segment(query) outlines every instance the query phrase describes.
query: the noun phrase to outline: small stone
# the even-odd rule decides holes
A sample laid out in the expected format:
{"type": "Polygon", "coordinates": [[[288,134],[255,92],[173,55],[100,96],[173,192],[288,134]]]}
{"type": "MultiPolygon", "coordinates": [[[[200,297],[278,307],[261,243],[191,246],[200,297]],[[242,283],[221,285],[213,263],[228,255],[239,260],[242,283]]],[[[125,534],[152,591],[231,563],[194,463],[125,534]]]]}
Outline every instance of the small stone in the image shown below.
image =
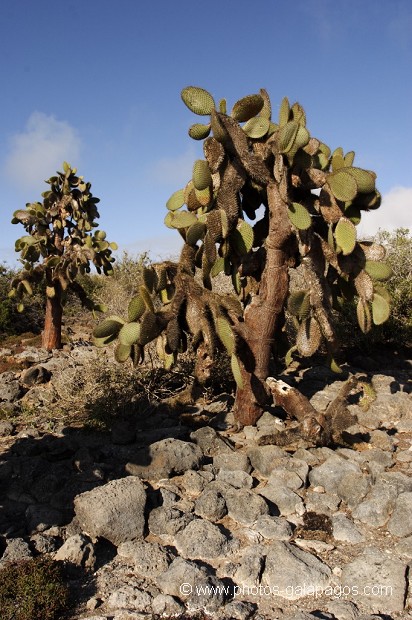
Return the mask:
{"type": "Polygon", "coordinates": [[[140,612],[145,612],[149,611],[151,605],[152,599],[151,595],[149,593],[132,586],[124,586],[111,593],[106,604],[113,610],[120,609],[130,610],[140,612]]]}
{"type": "Polygon", "coordinates": [[[126,464],[125,468],[127,472],[133,476],[137,476],[144,479],[150,480],[166,478],[182,474],[188,470],[197,470],[203,457],[203,453],[199,446],[192,443],[173,438],[169,438],[155,442],[148,448],[142,448],[135,453],[132,461],[126,464]]]}
{"type": "Polygon", "coordinates": [[[193,518],[193,515],[183,512],[176,508],[166,508],[160,505],[160,507],[153,509],[150,513],[148,521],[148,526],[151,533],[161,537],[166,537],[175,536],[180,530],[184,529],[193,518]]]}
{"type": "Polygon", "coordinates": [[[312,550],[317,554],[333,550],[335,546],[329,543],[323,541],[312,539],[303,539],[295,538],[294,543],[299,547],[308,551],[312,550]]]}
{"type": "Polygon", "coordinates": [[[258,470],[264,477],[269,477],[275,466],[276,459],[288,457],[287,453],[282,449],[274,445],[268,445],[266,446],[258,446],[249,450],[247,454],[251,463],[253,468],[258,470]]]}
{"type": "Polygon", "coordinates": [[[351,588],[356,586],[358,591],[356,598],[357,604],[362,605],[365,611],[372,613],[403,612],[406,586],[406,562],[390,557],[377,548],[369,547],[353,561],[343,566],[341,580],[341,585],[351,588]],[[365,591],[366,586],[370,589],[365,591]]]}
{"type": "Polygon", "coordinates": [[[156,578],[156,582],[160,589],[166,594],[177,597],[185,602],[188,608],[192,610],[203,610],[211,612],[216,612],[221,608],[225,601],[226,596],[223,582],[212,575],[208,574],[206,568],[201,567],[194,562],[185,560],[182,558],[176,558],[165,572],[160,575],[156,578]]]}
{"type": "Polygon", "coordinates": [[[335,493],[339,484],[348,473],[356,473],[361,475],[361,471],[358,465],[352,462],[350,462],[335,454],[330,457],[321,465],[313,468],[309,475],[310,484],[313,486],[323,485],[327,492],[335,493]]]}
{"type": "Polygon", "coordinates": [[[213,479],[213,475],[208,472],[198,472],[193,470],[189,470],[184,473],[181,479],[181,483],[188,494],[193,495],[198,495],[203,492],[208,483],[213,479]]]}
{"type": "Polygon", "coordinates": [[[100,537],[105,538],[117,546],[124,541],[142,537],[145,524],[146,493],[142,482],[136,477],[131,476],[111,481],[104,485],[78,495],[74,500],[74,505],[76,516],[84,531],[93,539],[100,537]]]}
{"type": "Polygon", "coordinates": [[[410,536],[400,540],[395,547],[395,553],[406,556],[407,558],[412,559],[412,536],[410,536]]]}
{"type": "Polygon", "coordinates": [[[330,515],[337,510],[341,502],[340,498],[337,494],[333,493],[314,493],[311,486],[306,495],[305,502],[305,506],[307,511],[317,512],[318,513],[330,515]]]}
{"type": "Polygon", "coordinates": [[[381,527],[386,523],[395,505],[397,494],[395,487],[381,482],[375,485],[365,500],[360,503],[352,512],[353,517],[372,527],[381,527]]]}
{"type": "Polygon", "coordinates": [[[7,545],[3,555],[0,560],[0,566],[5,564],[7,562],[17,562],[22,560],[31,559],[33,556],[28,543],[21,538],[14,538],[7,541],[7,545]]]}
{"type": "Polygon", "coordinates": [[[175,536],[175,546],[180,555],[187,559],[205,560],[227,555],[231,547],[231,542],[225,534],[215,525],[203,519],[194,519],[182,530],[175,536]]]}
{"type": "Polygon", "coordinates": [[[318,485],[319,486],[315,486],[310,490],[315,493],[325,493],[325,487],[318,485]]]}
{"type": "Polygon", "coordinates": [[[356,507],[365,497],[371,489],[371,476],[356,472],[349,472],[340,480],[336,490],[338,496],[352,509],[356,507]]]}
{"type": "Polygon", "coordinates": [[[60,549],[55,554],[54,559],[57,561],[65,561],[88,570],[94,570],[96,559],[93,545],[90,539],[83,535],[79,534],[68,538],[60,549]]]}
{"type": "Polygon", "coordinates": [[[357,527],[343,514],[337,514],[332,516],[333,534],[334,539],[339,541],[351,543],[355,544],[363,541],[364,539],[363,535],[359,531],[357,527]]]}
{"type": "MultiPolygon", "coordinates": [[[[4,437],[11,436],[13,433],[15,428],[14,424],[8,421],[4,420],[0,420],[0,437],[4,437]]],[[[5,464],[5,461],[0,462],[5,464]]]]}
{"type": "Polygon", "coordinates": [[[230,470],[220,469],[216,478],[217,480],[225,482],[229,484],[235,488],[246,488],[251,489],[253,485],[253,478],[248,474],[244,471],[240,470],[230,470]]]}
{"type": "Polygon", "coordinates": [[[86,608],[90,611],[94,611],[96,609],[101,605],[102,601],[100,598],[94,596],[89,599],[86,604],[86,608]]]}
{"type": "Polygon", "coordinates": [[[370,434],[370,444],[376,447],[386,451],[393,451],[395,446],[394,442],[394,438],[390,436],[387,432],[380,430],[373,430],[370,434]]]}
{"type": "Polygon", "coordinates": [[[214,489],[206,489],[195,502],[194,512],[201,517],[213,521],[221,520],[227,513],[226,501],[219,491],[214,489]]]}
{"type": "Polygon", "coordinates": [[[23,371],[20,378],[21,383],[26,386],[30,387],[36,385],[47,383],[51,377],[51,373],[48,369],[41,365],[35,365],[23,371]]]}
{"type": "Polygon", "coordinates": [[[237,491],[229,491],[223,494],[225,498],[228,512],[228,516],[243,525],[250,526],[262,515],[269,513],[269,508],[267,502],[261,497],[252,491],[245,489],[240,489],[237,491]]]}
{"type": "Polygon", "coordinates": [[[387,527],[388,531],[393,535],[401,538],[412,534],[412,492],[404,492],[397,497],[394,509],[391,517],[389,520],[387,527]]]}
{"type": "Polygon", "coordinates": [[[136,572],[141,575],[151,578],[156,577],[160,574],[166,571],[170,563],[170,555],[163,547],[156,543],[153,543],[142,540],[126,541],[120,545],[117,550],[118,555],[123,558],[134,563],[136,572]]]}
{"type": "Polygon", "coordinates": [[[302,498],[289,488],[285,486],[277,485],[270,483],[258,489],[260,495],[264,497],[274,504],[278,510],[280,515],[287,516],[293,514],[302,515],[305,511],[305,510],[302,498]]]}
{"type": "Polygon", "coordinates": [[[230,443],[223,439],[212,427],[207,426],[198,429],[191,433],[190,437],[199,447],[206,456],[213,456],[222,453],[229,453],[233,451],[233,448],[230,443]]]}
{"type": "Polygon", "coordinates": [[[244,602],[237,600],[233,600],[227,604],[224,608],[224,617],[233,620],[248,620],[253,614],[257,606],[252,603],[244,602]]]}
{"type": "Polygon", "coordinates": [[[152,603],[152,610],[155,615],[172,617],[179,616],[184,613],[184,606],[177,600],[173,597],[169,595],[165,594],[159,594],[153,598],[152,603]]]}
{"type": "Polygon", "coordinates": [[[285,518],[266,515],[261,515],[253,525],[254,529],[265,538],[271,540],[289,540],[292,536],[292,528],[290,523],[285,518]]]}
{"type": "Polygon", "coordinates": [[[279,596],[291,600],[296,600],[307,595],[309,587],[312,592],[317,588],[324,588],[329,584],[331,572],[328,566],[311,554],[287,542],[274,541],[269,548],[261,581],[262,585],[268,585],[277,591],[279,596]]]}
{"type": "Polygon", "coordinates": [[[252,588],[258,586],[264,565],[264,560],[267,550],[264,546],[254,545],[243,550],[240,563],[234,575],[234,580],[237,585],[243,588],[252,588]]]}
{"type": "Polygon", "coordinates": [[[218,470],[223,469],[231,471],[234,470],[240,470],[250,474],[252,468],[249,459],[246,454],[239,452],[226,452],[224,453],[218,454],[213,457],[213,463],[214,467],[218,470]]]}
{"type": "Polygon", "coordinates": [[[359,612],[357,606],[353,602],[345,600],[332,600],[327,606],[328,611],[338,620],[358,620],[359,616],[359,612]]]}

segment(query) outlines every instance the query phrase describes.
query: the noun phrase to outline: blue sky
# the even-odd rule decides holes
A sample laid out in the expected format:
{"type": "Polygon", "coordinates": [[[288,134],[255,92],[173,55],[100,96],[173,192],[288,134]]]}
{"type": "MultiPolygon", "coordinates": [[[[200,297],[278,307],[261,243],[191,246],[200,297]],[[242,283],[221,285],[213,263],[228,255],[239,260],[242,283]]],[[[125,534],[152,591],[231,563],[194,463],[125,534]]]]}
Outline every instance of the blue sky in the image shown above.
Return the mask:
{"type": "Polygon", "coordinates": [[[292,2],[277,0],[150,0],[65,0],[15,0],[3,3],[0,12],[0,79],[2,85],[0,127],[0,260],[15,261],[14,240],[23,234],[23,228],[9,224],[13,211],[41,198],[45,180],[61,167],[63,160],[69,161],[92,185],[92,192],[100,198],[100,227],[122,248],[134,253],[148,250],[154,258],[176,253],[181,244],[179,234],[163,226],[166,199],[189,180],[193,161],[201,155],[201,146],[187,135],[188,126],[199,121],[180,100],[180,90],[187,85],[203,86],[218,99],[227,97],[229,110],[237,99],[266,87],[275,113],[284,95],[306,108],[309,132],[332,147],[356,151],[355,165],[377,171],[379,188],[384,197],[382,208],[364,216],[360,233],[371,234],[379,228],[412,227],[412,2],[408,0],[298,0],[292,2]]]}

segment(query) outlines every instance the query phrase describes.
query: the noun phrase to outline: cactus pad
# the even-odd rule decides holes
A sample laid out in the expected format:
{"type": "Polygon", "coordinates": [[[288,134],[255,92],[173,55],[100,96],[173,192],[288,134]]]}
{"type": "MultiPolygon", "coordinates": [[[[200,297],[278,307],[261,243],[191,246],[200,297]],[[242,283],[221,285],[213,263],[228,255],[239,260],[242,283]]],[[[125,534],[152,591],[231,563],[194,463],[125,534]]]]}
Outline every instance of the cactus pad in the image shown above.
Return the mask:
{"type": "Polygon", "coordinates": [[[191,86],[190,87],[184,88],[181,93],[181,97],[186,106],[193,112],[198,115],[210,115],[215,108],[215,103],[211,94],[203,88],[191,86]]]}
{"type": "Polygon", "coordinates": [[[211,125],[209,124],[204,124],[196,123],[191,126],[188,131],[189,136],[193,139],[198,140],[202,140],[208,137],[210,133],[211,129],[211,125]]]}
{"type": "Polygon", "coordinates": [[[337,245],[341,248],[344,255],[348,255],[354,250],[356,243],[356,228],[352,222],[348,218],[342,217],[338,222],[335,229],[334,234],[337,245]]]}
{"type": "Polygon", "coordinates": [[[306,290],[299,290],[291,292],[291,293],[288,299],[287,307],[289,312],[294,316],[298,317],[302,320],[307,318],[310,311],[310,293],[306,290]]]}
{"type": "Polygon", "coordinates": [[[291,222],[297,229],[301,230],[305,230],[309,229],[312,223],[312,219],[307,209],[302,205],[298,203],[293,202],[288,208],[288,216],[291,222]]]}
{"type": "Polygon", "coordinates": [[[358,192],[358,188],[356,180],[348,171],[343,170],[339,170],[328,175],[327,181],[332,193],[336,199],[344,202],[353,200],[358,192]]]}
{"type": "Polygon", "coordinates": [[[185,192],[181,189],[173,193],[171,197],[169,199],[166,204],[167,209],[170,211],[175,211],[181,208],[185,202],[184,193],[185,192]]]}
{"type": "Polygon", "coordinates": [[[212,182],[211,173],[207,161],[203,160],[196,160],[194,164],[193,169],[192,179],[194,186],[197,190],[203,190],[210,186],[212,182]]]}
{"type": "Polygon", "coordinates": [[[222,317],[218,317],[215,322],[216,327],[216,331],[222,343],[225,347],[229,355],[233,354],[235,350],[235,336],[232,327],[226,319],[222,317]]]}
{"type": "Polygon", "coordinates": [[[243,381],[239,361],[236,355],[232,353],[231,358],[231,368],[234,379],[238,388],[241,389],[243,388],[243,381]]]}
{"type": "Polygon", "coordinates": [[[387,300],[382,296],[376,293],[375,293],[372,300],[372,316],[374,325],[379,325],[385,322],[389,318],[390,312],[390,306],[387,300]]]}
{"type": "Polygon", "coordinates": [[[130,346],[134,344],[139,340],[141,328],[139,323],[135,322],[131,322],[124,325],[121,329],[118,335],[118,339],[121,344],[130,346]]]}
{"type": "Polygon", "coordinates": [[[146,305],[141,295],[137,295],[130,300],[128,307],[128,320],[131,322],[137,321],[143,314],[146,308],[146,305]]]}
{"type": "Polygon", "coordinates": [[[356,312],[357,310],[357,315],[358,323],[360,328],[363,333],[367,333],[370,331],[372,324],[371,314],[369,306],[361,297],[358,302],[356,312]]]}
{"type": "Polygon", "coordinates": [[[124,320],[119,317],[113,317],[115,316],[106,318],[99,326],[98,324],[93,331],[93,336],[96,338],[102,338],[114,335],[117,335],[124,324],[124,320]]]}
{"type": "Polygon", "coordinates": [[[114,354],[115,360],[120,363],[123,363],[127,361],[130,357],[132,352],[132,348],[131,346],[118,343],[115,349],[114,354]]]}
{"type": "Polygon", "coordinates": [[[380,280],[384,281],[391,277],[392,274],[392,270],[388,263],[377,261],[367,260],[365,264],[365,271],[375,280],[380,280]]]}
{"type": "Polygon", "coordinates": [[[260,94],[254,94],[245,97],[237,101],[232,108],[231,115],[235,120],[239,122],[243,122],[247,121],[258,114],[262,109],[264,104],[264,100],[260,94]]]}
{"type": "Polygon", "coordinates": [[[253,117],[243,126],[243,130],[249,138],[256,139],[261,138],[266,135],[269,129],[270,123],[269,119],[262,117],[253,117]]]}

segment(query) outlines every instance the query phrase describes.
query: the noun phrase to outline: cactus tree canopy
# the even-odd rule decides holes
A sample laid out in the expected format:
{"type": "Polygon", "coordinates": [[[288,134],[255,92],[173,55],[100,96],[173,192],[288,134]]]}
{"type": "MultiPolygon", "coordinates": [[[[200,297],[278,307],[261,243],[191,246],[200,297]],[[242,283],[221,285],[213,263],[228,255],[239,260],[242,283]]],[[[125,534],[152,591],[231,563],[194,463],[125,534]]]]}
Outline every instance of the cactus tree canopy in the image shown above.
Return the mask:
{"type": "Polygon", "coordinates": [[[23,296],[32,294],[32,285],[44,281],[46,285],[46,302],[45,325],[43,333],[43,347],[49,350],[61,347],[61,334],[62,312],[67,289],[71,289],[77,294],[84,305],[92,310],[103,310],[102,306],[94,304],[76,279],[78,275],[90,272],[90,263],[94,264],[99,273],[103,272],[108,276],[112,271],[112,250],[117,248],[117,244],[106,241],[106,232],[99,230],[91,231],[98,226],[96,219],[100,217],[96,206],[99,201],[90,191],[91,185],[76,174],[76,170],[64,161],[63,172],[58,172],[46,182],[50,185],[50,189],[42,194],[43,202],[28,203],[25,209],[16,210],[11,223],[23,225],[27,234],[16,241],[15,248],[21,255],[20,259],[24,266],[13,281],[11,290],[9,295],[18,301],[18,311],[24,311],[23,296]]]}
{"type": "MultiPolygon", "coordinates": [[[[189,127],[189,137],[203,141],[204,158],[194,162],[192,177],[184,188],[175,192],[167,203],[166,226],[179,230],[184,242],[179,262],[155,265],[145,272],[145,283],[130,304],[127,319],[105,320],[94,333],[101,344],[117,337],[116,359],[140,359],[146,343],[157,338],[158,350],[168,366],[172,364],[190,336],[197,353],[197,373],[201,380],[202,372],[218,347],[226,349],[237,385],[235,417],[240,425],[256,423],[270,395],[267,380],[271,361],[283,358],[289,364],[293,355],[311,356],[321,347],[326,350],[332,367],[339,370],[334,358],[337,344],[334,325],[343,301],[356,297],[359,327],[365,332],[389,318],[389,298],[382,282],[390,275],[383,247],[374,243],[358,241],[356,228],[363,214],[380,206],[381,198],[375,186],[375,173],[354,166],[354,152],[344,153],[341,147],[333,151],[319,139],[311,136],[306,126],[306,115],[300,104],[282,100],[277,118],[273,118],[270,100],[266,90],[244,97],[235,103],[228,114],[225,99],[216,104],[211,94],[199,87],[187,87],[182,92],[183,103],[194,113],[208,118],[189,127]],[[219,294],[213,287],[213,280],[221,271],[231,278],[234,294],[219,294]],[[285,348],[285,311],[292,315],[296,330],[295,341],[285,348]],[[303,289],[290,291],[290,271],[299,267],[305,283],[303,289]],[[152,297],[160,296],[163,306],[155,310],[152,297]]],[[[291,412],[298,419],[303,399],[291,412]]],[[[285,399],[279,394],[279,404],[285,399]]]]}

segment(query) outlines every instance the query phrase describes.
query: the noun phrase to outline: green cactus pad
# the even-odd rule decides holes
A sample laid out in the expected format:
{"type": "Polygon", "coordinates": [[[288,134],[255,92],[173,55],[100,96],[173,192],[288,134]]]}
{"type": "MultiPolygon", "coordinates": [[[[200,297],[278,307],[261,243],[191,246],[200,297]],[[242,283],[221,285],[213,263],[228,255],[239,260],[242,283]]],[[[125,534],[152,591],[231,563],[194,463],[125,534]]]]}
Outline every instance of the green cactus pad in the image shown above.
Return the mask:
{"type": "Polygon", "coordinates": [[[198,220],[188,228],[186,235],[186,242],[190,245],[196,245],[196,243],[204,237],[206,230],[206,225],[198,220]]]}
{"type": "Polygon", "coordinates": [[[285,125],[281,126],[279,133],[279,151],[282,153],[287,153],[292,147],[299,129],[299,124],[295,121],[290,121],[285,125]]]}
{"type": "Polygon", "coordinates": [[[357,317],[358,323],[360,328],[363,333],[367,333],[371,330],[372,322],[371,314],[369,306],[367,302],[360,298],[358,302],[356,312],[357,310],[357,317]]]}
{"type": "Polygon", "coordinates": [[[231,354],[231,368],[234,379],[238,388],[241,389],[243,388],[243,382],[240,365],[239,361],[235,354],[231,354]]]}
{"type": "Polygon", "coordinates": [[[338,246],[342,249],[342,253],[346,255],[350,254],[354,249],[356,244],[356,228],[352,222],[348,218],[342,217],[338,222],[335,229],[334,234],[335,239],[338,246]]]}
{"type": "Polygon", "coordinates": [[[219,112],[223,114],[227,114],[227,102],[225,98],[224,98],[219,101],[219,112]]]}
{"type": "Polygon", "coordinates": [[[197,222],[196,215],[190,212],[186,211],[178,211],[179,212],[170,213],[171,217],[170,227],[179,229],[180,228],[186,228],[197,222]]]}
{"type": "Polygon", "coordinates": [[[239,122],[243,122],[247,121],[258,114],[262,109],[264,104],[264,100],[260,94],[254,94],[245,97],[237,101],[232,108],[231,115],[235,120],[239,122]]]}
{"type": "Polygon", "coordinates": [[[346,217],[356,226],[360,223],[361,219],[361,214],[360,210],[356,205],[352,204],[346,208],[345,211],[345,217],[346,217]]]}
{"type": "Polygon", "coordinates": [[[302,106],[297,102],[296,102],[292,105],[291,110],[292,116],[294,121],[298,122],[302,127],[306,127],[306,115],[304,110],[302,106]]]}
{"type": "Polygon", "coordinates": [[[350,151],[345,155],[344,159],[344,163],[345,167],[352,167],[355,156],[355,152],[354,151],[350,151]]]}
{"type": "Polygon", "coordinates": [[[114,356],[116,361],[120,363],[123,363],[127,361],[130,357],[132,352],[132,348],[131,346],[118,343],[114,351],[114,356]]]}
{"type": "Polygon", "coordinates": [[[352,167],[348,167],[343,169],[351,175],[355,180],[357,184],[357,188],[360,193],[368,194],[375,191],[375,183],[376,175],[369,171],[363,169],[352,167]]]}
{"type": "Polygon", "coordinates": [[[291,222],[297,229],[301,230],[305,230],[309,229],[312,223],[312,219],[307,209],[303,205],[293,202],[288,208],[288,216],[291,222]]]}
{"type": "Polygon", "coordinates": [[[346,202],[354,199],[358,191],[357,183],[354,177],[347,171],[341,169],[328,175],[327,182],[334,197],[338,200],[346,202]]]}
{"type": "Polygon", "coordinates": [[[93,345],[97,347],[97,348],[101,348],[105,347],[112,342],[117,338],[117,334],[112,334],[112,335],[100,338],[97,338],[93,337],[93,345]]]}
{"type": "Polygon", "coordinates": [[[225,318],[221,317],[217,317],[215,324],[216,326],[216,331],[222,343],[226,349],[229,355],[233,354],[235,350],[235,343],[236,345],[235,335],[231,326],[229,322],[225,318]]]}
{"type": "Polygon", "coordinates": [[[121,329],[118,335],[118,339],[121,344],[125,345],[130,346],[134,344],[139,340],[141,328],[140,323],[135,322],[131,322],[124,325],[121,329]]]}
{"type": "Polygon", "coordinates": [[[212,278],[215,277],[225,269],[225,259],[222,257],[218,257],[213,266],[210,272],[210,275],[212,278]]]}
{"type": "Polygon", "coordinates": [[[188,131],[189,136],[193,139],[198,140],[202,140],[208,137],[210,133],[211,129],[211,125],[209,124],[204,124],[196,123],[191,126],[188,131]]]}
{"type": "Polygon", "coordinates": [[[197,190],[203,190],[212,184],[212,180],[211,173],[207,161],[203,160],[196,160],[193,167],[192,179],[194,186],[197,190]]]}
{"type": "Polygon", "coordinates": [[[179,209],[183,206],[185,202],[183,189],[180,189],[173,193],[171,197],[169,199],[166,204],[167,209],[170,211],[175,211],[179,209]]]}
{"type": "Polygon", "coordinates": [[[181,93],[181,97],[186,106],[193,112],[198,115],[210,115],[215,108],[215,103],[211,94],[203,88],[190,86],[183,89],[181,93]]]}
{"type": "Polygon", "coordinates": [[[384,281],[390,278],[392,274],[392,270],[389,264],[379,261],[366,260],[365,266],[364,268],[367,273],[375,280],[380,280],[384,281]]]}
{"type": "Polygon", "coordinates": [[[389,317],[390,313],[390,306],[387,300],[382,296],[376,293],[373,297],[372,302],[372,313],[373,323],[376,325],[380,325],[384,323],[389,317]]]}
{"type": "Polygon", "coordinates": [[[293,315],[301,319],[305,319],[308,317],[310,310],[310,293],[306,290],[298,290],[291,293],[288,299],[287,307],[289,312],[293,315]]]}
{"type": "Polygon", "coordinates": [[[296,345],[300,354],[307,357],[313,355],[319,348],[322,339],[321,332],[318,322],[313,317],[305,320],[300,324],[297,334],[296,345]]]}
{"type": "Polygon", "coordinates": [[[332,171],[335,172],[345,167],[345,161],[342,153],[340,149],[339,151],[334,153],[332,156],[331,163],[332,171]]]}
{"type": "Polygon", "coordinates": [[[284,97],[281,103],[279,113],[279,126],[282,127],[288,123],[290,114],[290,105],[287,97],[284,97]]]}
{"type": "Polygon", "coordinates": [[[145,308],[149,311],[154,313],[154,308],[153,301],[151,297],[149,289],[144,285],[139,286],[140,296],[145,304],[145,308]]]}
{"type": "Polygon", "coordinates": [[[254,238],[253,228],[249,224],[243,220],[239,220],[236,229],[231,233],[229,237],[231,245],[234,247],[238,254],[242,256],[247,254],[251,250],[253,246],[254,238]]]}
{"type": "Polygon", "coordinates": [[[269,129],[270,123],[269,119],[262,117],[253,117],[243,126],[243,130],[248,137],[253,139],[257,139],[261,138],[266,135],[269,129]]]}
{"type": "Polygon", "coordinates": [[[102,338],[114,335],[117,335],[124,324],[124,320],[119,317],[107,317],[102,323],[95,327],[93,331],[93,336],[96,338],[102,338]]]}
{"type": "Polygon", "coordinates": [[[209,186],[202,190],[194,189],[196,199],[199,204],[203,207],[208,207],[211,203],[213,199],[213,192],[211,188],[211,186],[209,186]]]}
{"type": "Polygon", "coordinates": [[[146,305],[141,295],[137,295],[130,300],[128,307],[128,320],[131,322],[137,321],[143,314],[146,308],[146,305]]]}

